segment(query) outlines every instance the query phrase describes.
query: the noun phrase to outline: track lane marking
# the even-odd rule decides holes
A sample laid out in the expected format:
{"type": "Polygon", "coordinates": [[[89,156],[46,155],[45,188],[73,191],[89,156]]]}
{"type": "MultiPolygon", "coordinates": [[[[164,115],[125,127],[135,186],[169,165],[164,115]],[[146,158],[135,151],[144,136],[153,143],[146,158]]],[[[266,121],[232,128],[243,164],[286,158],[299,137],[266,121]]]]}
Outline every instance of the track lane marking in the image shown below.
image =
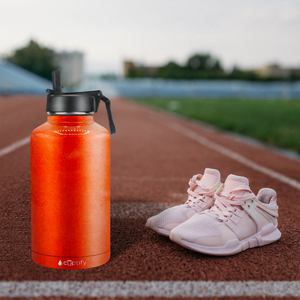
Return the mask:
{"type": "Polygon", "coordinates": [[[0,297],[46,297],[59,296],[76,297],[80,298],[85,297],[97,297],[101,296],[116,297],[166,297],[170,298],[178,297],[182,298],[195,297],[210,297],[239,296],[275,296],[279,297],[288,296],[300,296],[300,281],[266,281],[262,282],[254,281],[222,281],[218,282],[208,281],[24,281],[20,282],[8,281],[0,282],[0,297]]]}
{"type": "Polygon", "coordinates": [[[1,157],[7,154],[12,152],[17,149],[29,143],[30,143],[30,136],[27,137],[22,139],[16,142],[15,142],[8,146],[0,150],[0,157],[1,157]]]}
{"type": "Polygon", "coordinates": [[[289,185],[298,190],[300,190],[300,182],[285,175],[268,168],[260,165],[249,159],[227,148],[209,140],[206,138],[188,128],[177,123],[172,122],[168,123],[161,122],[162,124],[171,129],[178,132],[187,137],[193,140],[206,147],[216,151],[241,163],[255,170],[265,174],[282,182],[289,185]]]}

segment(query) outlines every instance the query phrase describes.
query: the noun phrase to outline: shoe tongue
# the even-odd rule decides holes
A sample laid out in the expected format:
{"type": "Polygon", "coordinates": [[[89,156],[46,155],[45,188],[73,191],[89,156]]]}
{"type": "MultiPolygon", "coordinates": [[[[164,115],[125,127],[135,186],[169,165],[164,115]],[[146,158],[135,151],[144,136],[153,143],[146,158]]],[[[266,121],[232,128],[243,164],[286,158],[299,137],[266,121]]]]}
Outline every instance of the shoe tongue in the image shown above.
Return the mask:
{"type": "Polygon", "coordinates": [[[220,172],[218,171],[219,170],[206,168],[202,177],[199,183],[200,186],[198,186],[195,188],[195,192],[199,191],[197,190],[209,189],[218,182],[220,181],[220,172]]]}
{"type": "MultiPolygon", "coordinates": [[[[227,177],[227,178],[224,185],[223,191],[228,193],[232,191],[234,189],[241,186],[249,186],[249,182],[247,178],[245,177],[234,175],[232,174],[227,177]]],[[[234,193],[237,194],[244,194],[244,192],[242,191],[238,191],[234,193]]]]}
{"type": "Polygon", "coordinates": [[[206,168],[203,175],[200,180],[198,185],[195,187],[193,191],[196,193],[201,194],[201,192],[204,192],[212,188],[216,183],[220,181],[220,172],[218,171],[219,170],[206,168]]]}

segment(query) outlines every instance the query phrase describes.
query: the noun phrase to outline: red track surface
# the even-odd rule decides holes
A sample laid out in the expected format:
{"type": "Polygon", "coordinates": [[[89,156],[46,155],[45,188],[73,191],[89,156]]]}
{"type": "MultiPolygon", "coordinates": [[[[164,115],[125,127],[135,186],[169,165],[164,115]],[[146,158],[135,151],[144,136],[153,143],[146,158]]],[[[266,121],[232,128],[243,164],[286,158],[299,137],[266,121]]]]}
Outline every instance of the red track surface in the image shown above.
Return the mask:
{"type": "MultiPolygon", "coordinates": [[[[0,158],[0,193],[1,197],[0,204],[0,281],[46,280],[209,280],[216,281],[279,280],[283,281],[300,280],[300,191],[203,146],[164,125],[170,122],[180,123],[207,138],[239,153],[261,165],[300,181],[300,163],[283,157],[263,149],[259,149],[231,139],[221,134],[163,114],[154,113],[145,108],[124,100],[112,101],[112,107],[118,135],[112,136],[112,201],[116,209],[125,202],[132,207],[138,207],[139,203],[179,203],[183,203],[190,176],[202,172],[207,167],[220,169],[223,181],[231,173],[248,177],[254,194],[262,187],[270,187],[276,190],[278,194],[279,214],[279,227],[283,237],[276,243],[263,247],[251,249],[230,257],[212,257],[190,251],[145,228],[145,221],[151,214],[145,210],[132,218],[119,216],[112,219],[112,256],[108,263],[100,267],[87,270],[64,270],[48,269],[37,265],[31,260],[30,241],[30,150],[28,144],[0,158]]],[[[40,97],[16,96],[0,98],[0,149],[30,135],[31,131],[46,120],[45,99],[40,97]]],[[[95,115],[95,121],[106,126],[108,124],[104,106],[100,107],[100,112],[95,115]]]]}

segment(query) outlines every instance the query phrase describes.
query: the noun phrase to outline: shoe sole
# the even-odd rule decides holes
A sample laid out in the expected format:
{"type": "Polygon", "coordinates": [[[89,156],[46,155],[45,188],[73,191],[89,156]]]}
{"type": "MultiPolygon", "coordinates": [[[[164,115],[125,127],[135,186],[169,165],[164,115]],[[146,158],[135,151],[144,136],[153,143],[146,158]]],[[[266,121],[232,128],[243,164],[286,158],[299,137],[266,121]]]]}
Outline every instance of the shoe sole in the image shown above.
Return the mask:
{"type": "Polygon", "coordinates": [[[148,219],[145,226],[148,228],[149,228],[153,230],[161,235],[169,237],[170,235],[170,231],[160,228],[157,227],[154,222],[150,219],[148,219]]]}
{"type": "Polygon", "coordinates": [[[280,231],[272,224],[268,224],[262,228],[259,232],[243,240],[234,239],[227,241],[225,245],[221,246],[213,247],[204,246],[183,240],[182,241],[178,233],[172,232],[170,234],[170,239],[176,243],[188,249],[205,254],[213,255],[218,256],[226,256],[235,254],[243,251],[247,249],[266,245],[274,242],[280,239],[281,235],[280,231]]]}

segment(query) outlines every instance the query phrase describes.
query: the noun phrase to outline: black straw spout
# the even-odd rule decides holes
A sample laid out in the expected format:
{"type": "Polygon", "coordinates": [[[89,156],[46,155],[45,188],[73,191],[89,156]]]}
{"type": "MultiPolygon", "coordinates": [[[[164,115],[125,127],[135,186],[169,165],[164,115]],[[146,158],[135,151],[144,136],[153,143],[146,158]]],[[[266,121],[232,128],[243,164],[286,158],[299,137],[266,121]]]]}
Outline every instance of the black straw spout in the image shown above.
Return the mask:
{"type": "Polygon", "coordinates": [[[46,92],[49,93],[56,95],[61,95],[62,93],[62,87],[61,82],[60,71],[53,71],[52,74],[52,80],[53,90],[47,89],[46,92]]]}

